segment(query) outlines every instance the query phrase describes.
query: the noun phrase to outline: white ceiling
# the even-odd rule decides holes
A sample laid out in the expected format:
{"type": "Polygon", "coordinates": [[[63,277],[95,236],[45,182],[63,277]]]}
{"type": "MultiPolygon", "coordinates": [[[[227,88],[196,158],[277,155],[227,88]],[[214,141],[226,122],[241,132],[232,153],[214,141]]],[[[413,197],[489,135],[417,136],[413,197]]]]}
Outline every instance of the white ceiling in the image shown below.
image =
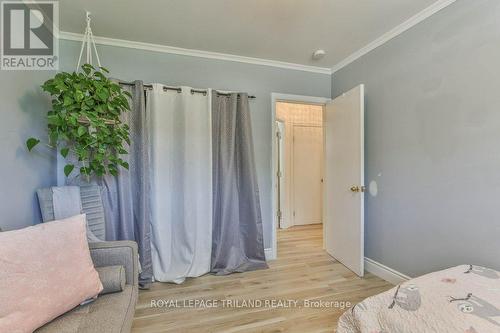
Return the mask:
{"type": "Polygon", "coordinates": [[[85,11],[92,12],[92,28],[94,35],[104,37],[244,56],[322,67],[332,67],[350,55],[437,1],[431,0],[233,0],[60,0],[60,30],[68,32],[83,33],[85,25],[85,11]],[[319,61],[312,60],[312,51],[323,48],[328,54],[319,61]]]}

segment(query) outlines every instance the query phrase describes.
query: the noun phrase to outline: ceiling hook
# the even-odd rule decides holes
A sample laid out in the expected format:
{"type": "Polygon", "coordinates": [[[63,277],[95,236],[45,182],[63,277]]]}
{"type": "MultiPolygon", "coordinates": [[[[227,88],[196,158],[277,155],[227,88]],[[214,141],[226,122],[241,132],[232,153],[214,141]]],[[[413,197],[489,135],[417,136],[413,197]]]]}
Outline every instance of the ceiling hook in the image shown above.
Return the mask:
{"type": "Polygon", "coordinates": [[[86,24],[85,32],[82,39],[82,43],[78,60],[76,71],[77,72],[79,71],[82,58],[84,50],[86,49],[86,58],[85,63],[92,65],[93,51],[97,59],[98,68],[102,66],[101,65],[96,45],[93,34],[91,28],[91,23],[92,15],[90,11],[86,11],[86,20],[87,26],[86,24]]]}
{"type": "Polygon", "coordinates": [[[91,12],[87,11],[86,12],[86,17],[87,29],[91,30],[90,29],[92,16],[91,18],[91,12]]]}

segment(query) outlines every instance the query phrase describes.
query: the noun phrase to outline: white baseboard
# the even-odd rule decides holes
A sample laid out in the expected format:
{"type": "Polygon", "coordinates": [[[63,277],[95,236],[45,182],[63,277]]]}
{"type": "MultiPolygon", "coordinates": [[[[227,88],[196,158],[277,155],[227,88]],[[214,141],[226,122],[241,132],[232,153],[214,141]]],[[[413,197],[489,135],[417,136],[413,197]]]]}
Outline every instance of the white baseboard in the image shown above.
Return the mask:
{"type": "Polygon", "coordinates": [[[265,251],[265,256],[266,260],[275,260],[276,258],[276,254],[273,250],[272,248],[266,248],[265,251]]]}
{"type": "Polygon", "coordinates": [[[366,272],[367,271],[391,283],[396,285],[411,279],[410,277],[369,258],[365,257],[364,262],[366,272]]]}
{"type": "MultiPolygon", "coordinates": [[[[397,271],[369,258],[365,257],[364,262],[365,270],[370,273],[379,277],[391,283],[396,285],[411,279],[411,277],[397,271]]],[[[267,261],[275,260],[277,256],[273,249],[274,248],[265,248],[265,257],[267,261]]]]}

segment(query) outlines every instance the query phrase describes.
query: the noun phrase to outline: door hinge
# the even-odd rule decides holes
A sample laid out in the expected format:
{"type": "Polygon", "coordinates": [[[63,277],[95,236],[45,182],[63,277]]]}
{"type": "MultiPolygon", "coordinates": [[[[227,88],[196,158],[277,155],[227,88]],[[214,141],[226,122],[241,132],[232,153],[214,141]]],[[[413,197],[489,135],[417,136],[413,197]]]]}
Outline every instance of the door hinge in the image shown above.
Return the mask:
{"type": "Polygon", "coordinates": [[[279,140],[280,138],[281,140],[282,136],[281,132],[276,132],[276,135],[279,140]]]}
{"type": "Polygon", "coordinates": [[[282,177],[282,172],[280,171],[277,172],[277,177],[280,178],[282,177]]]}
{"type": "Polygon", "coordinates": [[[282,213],[279,209],[277,212],[277,216],[279,220],[280,219],[282,218],[282,213]]]}
{"type": "Polygon", "coordinates": [[[294,210],[293,212],[293,216],[294,218],[296,214],[294,210]]]}

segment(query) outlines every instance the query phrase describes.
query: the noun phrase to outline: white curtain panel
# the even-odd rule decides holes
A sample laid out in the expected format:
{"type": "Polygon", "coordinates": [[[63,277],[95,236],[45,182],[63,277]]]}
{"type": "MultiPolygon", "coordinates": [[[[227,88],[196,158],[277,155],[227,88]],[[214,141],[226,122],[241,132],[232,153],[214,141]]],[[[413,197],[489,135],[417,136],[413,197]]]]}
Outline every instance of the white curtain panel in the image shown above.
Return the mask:
{"type": "Polygon", "coordinates": [[[152,204],[152,250],[153,272],[155,281],[181,283],[188,277],[197,277],[209,272],[210,267],[212,240],[212,164],[211,137],[211,91],[205,95],[198,93],[191,94],[191,87],[182,87],[182,92],[171,90],[164,91],[163,85],[154,84],[152,90],[147,91],[146,102],[151,128],[152,204]]]}

